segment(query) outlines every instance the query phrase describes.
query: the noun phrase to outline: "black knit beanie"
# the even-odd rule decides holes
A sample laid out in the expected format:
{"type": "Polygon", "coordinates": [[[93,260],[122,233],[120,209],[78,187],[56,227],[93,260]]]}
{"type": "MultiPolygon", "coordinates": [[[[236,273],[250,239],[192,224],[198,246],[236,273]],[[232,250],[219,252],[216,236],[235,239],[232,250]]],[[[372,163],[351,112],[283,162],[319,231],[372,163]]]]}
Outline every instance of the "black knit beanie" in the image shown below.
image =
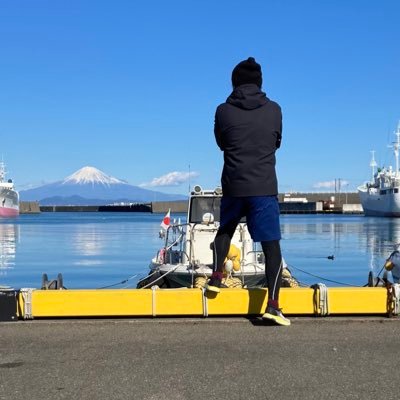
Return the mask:
{"type": "Polygon", "coordinates": [[[243,61],[236,65],[232,72],[232,83],[234,88],[241,85],[246,84],[255,84],[261,88],[262,84],[262,77],[261,66],[257,63],[253,57],[249,57],[248,59],[243,61]]]}

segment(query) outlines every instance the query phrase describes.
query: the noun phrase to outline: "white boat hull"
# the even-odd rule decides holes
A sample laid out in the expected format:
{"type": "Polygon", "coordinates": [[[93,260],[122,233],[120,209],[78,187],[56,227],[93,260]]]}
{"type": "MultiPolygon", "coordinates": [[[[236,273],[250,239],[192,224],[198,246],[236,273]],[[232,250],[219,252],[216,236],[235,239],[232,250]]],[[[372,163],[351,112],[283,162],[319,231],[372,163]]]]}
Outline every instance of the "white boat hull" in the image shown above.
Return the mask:
{"type": "MultiPolygon", "coordinates": [[[[219,191],[200,191],[192,192],[189,203],[187,223],[180,223],[169,226],[166,232],[162,231],[160,237],[164,238],[164,245],[150,263],[150,274],[137,282],[137,288],[145,288],[155,286],[172,288],[179,287],[193,287],[199,285],[212,275],[215,256],[214,251],[214,242],[219,226],[221,194],[219,191]]],[[[231,245],[226,257],[230,262],[224,262],[224,270],[227,276],[228,285],[238,283],[242,286],[253,287],[263,287],[266,281],[264,255],[252,240],[246,221],[240,221],[231,239],[231,245]]],[[[293,285],[293,279],[289,273],[285,277],[289,285],[293,285]]],[[[283,271],[287,270],[283,260],[283,271]]]]}
{"type": "MultiPolygon", "coordinates": [[[[143,285],[147,285],[151,286],[152,282],[162,287],[176,288],[177,287],[192,287],[197,277],[202,277],[209,278],[213,272],[211,266],[205,265],[196,266],[194,270],[187,264],[177,263],[179,264],[159,264],[154,259],[150,266],[150,275],[151,279],[143,281],[143,285]]],[[[263,264],[255,263],[255,264],[243,266],[243,268],[239,271],[232,271],[232,278],[238,278],[243,282],[243,286],[256,287],[264,286],[265,282],[265,268],[263,264]]]]}
{"type": "Polygon", "coordinates": [[[361,203],[365,214],[367,216],[394,217],[400,217],[400,193],[395,193],[392,191],[387,190],[387,194],[381,194],[379,190],[374,191],[370,191],[364,187],[359,187],[358,189],[361,203]]]}

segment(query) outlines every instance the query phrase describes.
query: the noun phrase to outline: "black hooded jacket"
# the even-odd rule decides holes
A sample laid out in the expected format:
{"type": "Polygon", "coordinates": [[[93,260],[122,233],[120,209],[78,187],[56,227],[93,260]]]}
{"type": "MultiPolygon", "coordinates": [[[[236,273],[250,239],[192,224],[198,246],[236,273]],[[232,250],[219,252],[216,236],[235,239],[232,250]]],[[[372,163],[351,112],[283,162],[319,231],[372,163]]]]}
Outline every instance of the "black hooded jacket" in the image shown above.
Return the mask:
{"type": "Polygon", "coordinates": [[[282,128],[282,116],[280,106],[267,98],[264,92],[255,84],[247,84],[236,87],[226,102],[218,106],[216,111],[214,131],[217,144],[224,153],[224,166],[221,181],[224,195],[237,197],[274,195],[278,195],[277,179],[275,169],[275,150],[280,147],[282,128]]]}

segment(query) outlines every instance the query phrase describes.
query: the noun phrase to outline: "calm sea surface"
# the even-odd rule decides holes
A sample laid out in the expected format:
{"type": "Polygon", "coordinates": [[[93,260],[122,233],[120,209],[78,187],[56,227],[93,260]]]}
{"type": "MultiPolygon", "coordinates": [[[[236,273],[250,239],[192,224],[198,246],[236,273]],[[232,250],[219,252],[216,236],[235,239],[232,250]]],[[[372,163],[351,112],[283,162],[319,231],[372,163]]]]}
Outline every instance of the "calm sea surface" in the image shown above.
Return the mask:
{"type": "MultiPolygon", "coordinates": [[[[162,216],[144,213],[43,213],[36,215],[22,215],[15,219],[0,219],[0,285],[7,285],[15,288],[28,287],[40,287],[42,274],[46,272],[50,280],[56,278],[58,273],[62,273],[66,288],[97,288],[116,284],[115,288],[134,287],[139,278],[147,274],[150,261],[162,244],[158,236],[162,216]]],[[[328,215],[285,215],[281,217],[282,243],[282,252],[292,272],[302,283],[309,284],[323,282],[329,286],[336,286],[340,283],[360,286],[365,285],[370,269],[379,272],[385,260],[400,240],[400,219],[373,218],[361,216],[328,215]],[[334,261],[326,258],[333,255],[334,261]]]]}

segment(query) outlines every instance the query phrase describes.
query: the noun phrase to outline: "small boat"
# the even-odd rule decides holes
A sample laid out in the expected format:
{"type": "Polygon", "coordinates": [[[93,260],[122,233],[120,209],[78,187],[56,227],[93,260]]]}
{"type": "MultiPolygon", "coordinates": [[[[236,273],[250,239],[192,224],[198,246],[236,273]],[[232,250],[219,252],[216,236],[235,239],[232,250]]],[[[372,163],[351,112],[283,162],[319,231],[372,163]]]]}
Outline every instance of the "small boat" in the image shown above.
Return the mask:
{"type": "Polygon", "coordinates": [[[400,217],[400,184],[399,161],[400,137],[400,121],[395,134],[397,139],[392,146],[395,158],[396,165],[394,171],[391,166],[387,168],[378,168],[375,173],[375,169],[377,166],[374,155],[374,151],[372,151],[372,158],[370,164],[372,171],[372,180],[358,187],[360,199],[364,212],[366,216],[393,217],[400,217]]]}
{"type": "Polygon", "coordinates": [[[5,165],[2,160],[0,163],[0,217],[15,217],[19,215],[19,196],[18,192],[14,188],[14,184],[11,179],[5,180],[6,172],[5,165]]]}
{"type": "MultiPolygon", "coordinates": [[[[186,224],[180,222],[169,225],[165,231],[161,231],[160,235],[164,240],[164,244],[152,260],[149,266],[150,270],[149,274],[138,282],[137,288],[148,288],[156,285],[162,288],[195,287],[203,287],[213,272],[213,242],[219,226],[220,206],[222,195],[221,187],[214,190],[204,190],[199,186],[195,186],[189,200],[186,224]]],[[[250,235],[244,218],[238,225],[231,242],[231,247],[225,263],[225,276],[223,283],[229,287],[262,287],[265,283],[265,264],[263,252],[257,248],[250,235]]],[[[289,269],[284,268],[283,279],[283,286],[297,286],[295,279],[291,277],[289,269]]]]}

